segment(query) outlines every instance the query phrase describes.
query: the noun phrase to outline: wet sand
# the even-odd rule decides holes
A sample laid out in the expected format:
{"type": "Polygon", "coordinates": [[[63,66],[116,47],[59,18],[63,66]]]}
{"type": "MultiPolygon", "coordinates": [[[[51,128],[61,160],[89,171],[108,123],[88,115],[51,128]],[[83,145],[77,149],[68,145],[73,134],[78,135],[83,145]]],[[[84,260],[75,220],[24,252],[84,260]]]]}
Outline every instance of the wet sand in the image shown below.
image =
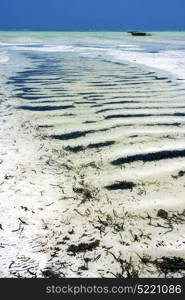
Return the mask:
{"type": "Polygon", "coordinates": [[[18,72],[9,78],[6,83],[11,89],[11,97],[7,99],[5,93],[1,94],[0,169],[1,209],[0,277],[48,277],[52,276],[67,277],[183,277],[185,268],[185,229],[184,193],[185,163],[184,154],[185,148],[184,135],[185,131],[184,120],[184,88],[166,77],[128,64],[119,65],[108,62],[99,63],[92,59],[66,58],[61,67],[54,56],[49,58],[39,53],[33,60],[34,66],[18,72]]]}

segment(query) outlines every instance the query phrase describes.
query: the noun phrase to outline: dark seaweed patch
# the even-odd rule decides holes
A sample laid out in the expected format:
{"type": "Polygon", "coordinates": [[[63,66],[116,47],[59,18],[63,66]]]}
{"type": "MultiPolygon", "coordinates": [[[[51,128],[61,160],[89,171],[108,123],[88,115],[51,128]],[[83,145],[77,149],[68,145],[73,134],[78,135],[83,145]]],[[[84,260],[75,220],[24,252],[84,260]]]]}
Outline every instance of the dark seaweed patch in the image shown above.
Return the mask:
{"type": "Polygon", "coordinates": [[[53,98],[53,96],[51,96],[45,97],[45,95],[33,96],[27,96],[20,94],[16,94],[15,97],[18,98],[18,97],[25,100],[35,100],[44,99],[53,98]]]}
{"type": "Polygon", "coordinates": [[[90,106],[93,108],[96,107],[102,107],[104,105],[98,104],[90,106]]]}
{"type": "Polygon", "coordinates": [[[174,258],[166,257],[162,257],[162,258],[155,261],[156,266],[166,275],[169,273],[167,272],[178,272],[180,271],[185,270],[185,263],[184,259],[183,259],[179,257],[172,257],[174,258]]]}
{"type": "Polygon", "coordinates": [[[53,128],[55,126],[51,125],[39,125],[38,128],[53,128]]]}
{"type": "Polygon", "coordinates": [[[78,245],[74,245],[74,244],[68,247],[67,252],[72,252],[74,256],[75,254],[76,256],[76,253],[82,252],[91,251],[98,247],[100,243],[100,241],[98,240],[95,241],[90,243],[81,243],[78,245]]]}
{"type": "Polygon", "coordinates": [[[54,272],[51,270],[45,270],[47,271],[43,271],[42,274],[45,276],[43,277],[55,279],[61,278],[60,274],[58,274],[54,272]]]}
{"type": "Polygon", "coordinates": [[[67,106],[34,106],[36,107],[32,106],[20,106],[16,108],[19,109],[34,111],[46,111],[59,110],[73,108],[75,107],[73,105],[69,105],[67,106]]]}
{"type": "Polygon", "coordinates": [[[184,170],[180,170],[176,176],[172,175],[173,178],[177,179],[184,176],[185,175],[185,171],[184,170]]]}
{"type": "Polygon", "coordinates": [[[57,76],[59,75],[58,72],[57,72],[50,70],[46,70],[46,69],[43,71],[35,69],[36,70],[32,70],[21,72],[17,72],[18,75],[19,73],[21,78],[21,76],[24,77],[22,76],[29,78],[27,77],[33,76],[31,77],[36,76],[47,76],[51,75],[53,76],[57,76]]]}
{"type": "MultiPolygon", "coordinates": [[[[161,109],[173,108],[174,109],[185,108],[185,106],[176,106],[178,107],[172,106],[173,107],[168,106],[164,107],[158,106],[159,107],[153,106],[142,106],[144,107],[140,106],[142,107],[124,107],[121,109],[134,109],[138,110],[142,109],[140,110],[145,109],[158,109],[156,110],[161,109]]],[[[120,108],[115,108],[118,109],[120,108]]]]}
{"type": "Polygon", "coordinates": [[[175,113],[172,115],[177,116],[185,116],[185,113],[175,113]]]}
{"type": "Polygon", "coordinates": [[[105,82],[95,81],[92,81],[88,83],[92,84],[103,84],[105,82]]]}
{"type": "Polygon", "coordinates": [[[119,181],[115,183],[108,186],[105,186],[106,189],[111,190],[125,190],[127,189],[131,190],[137,185],[132,182],[128,181],[119,181]]]}
{"type": "Polygon", "coordinates": [[[85,147],[83,146],[79,146],[81,145],[73,147],[68,146],[64,148],[64,150],[69,151],[75,153],[82,151],[86,150],[85,149],[85,147]]]}
{"type": "Polygon", "coordinates": [[[111,104],[109,105],[114,104],[112,105],[117,104],[125,104],[136,103],[140,103],[140,101],[113,101],[109,102],[105,102],[101,104],[106,105],[108,105],[111,104]]]}
{"type": "Polygon", "coordinates": [[[117,86],[117,84],[92,84],[98,87],[110,87],[117,86]]]}
{"type": "Polygon", "coordinates": [[[157,80],[167,80],[169,78],[165,77],[161,77],[155,76],[153,77],[157,80]]]}
{"type": "Polygon", "coordinates": [[[180,117],[185,116],[185,113],[175,113],[173,114],[125,114],[113,115],[109,115],[104,117],[105,119],[120,118],[128,118],[143,117],[149,117],[153,116],[157,117],[164,116],[173,116],[180,117]]]}
{"type": "Polygon", "coordinates": [[[109,146],[115,144],[115,141],[108,141],[104,142],[91,144],[90,144],[86,147],[91,149],[92,148],[100,148],[109,146]]]}
{"type": "Polygon", "coordinates": [[[48,103],[57,103],[60,101],[51,100],[45,101],[47,100],[43,101],[32,101],[29,103],[34,104],[48,103]]]}
{"type": "Polygon", "coordinates": [[[89,95],[87,96],[91,95],[100,96],[95,93],[97,92],[80,92],[76,94],[81,95],[89,95]]]}
{"type": "Polygon", "coordinates": [[[14,84],[20,83],[18,84],[22,83],[20,84],[29,83],[33,83],[35,84],[40,83],[44,83],[52,81],[53,84],[53,81],[57,81],[61,79],[62,78],[53,78],[47,79],[49,78],[45,79],[41,79],[35,78],[33,79],[17,77],[16,78],[12,78],[12,80],[10,77],[8,83],[13,83],[11,84],[16,83],[14,84]]]}
{"type": "Polygon", "coordinates": [[[144,124],[144,126],[177,126],[177,127],[181,125],[181,123],[154,123],[152,124],[144,124]]]}
{"type": "Polygon", "coordinates": [[[96,131],[92,130],[88,130],[90,131],[80,131],[72,132],[60,135],[51,135],[50,137],[55,139],[62,140],[66,140],[73,139],[84,136],[90,133],[94,133],[96,131]]]}
{"type": "Polygon", "coordinates": [[[85,147],[86,146],[81,146],[81,145],[73,147],[68,146],[64,148],[65,150],[76,153],[88,149],[100,148],[108,146],[115,144],[115,142],[113,141],[108,141],[106,142],[99,143],[89,144],[89,145],[85,147]]]}
{"type": "Polygon", "coordinates": [[[49,117],[65,117],[72,116],[76,116],[76,114],[70,113],[67,113],[63,114],[59,114],[53,115],[53,114],[49,117]]]}
{"type": "Polygon", "coordinates": [[[60,92],[66,91],[66,89],[62,88],[50,88],[51,91],[55,91],[60,92]]]}
{"type": "Polygon", "coordinates": [[[96,121],[84,121],[83,124],[87,124],[96,123],[96,121]]]}
{"type": "Polygon", "coordinates": [[[76,114],[70,113],[64,113],[66,114],[57,115],[57,117],[60,116],[67,117],[72,116],[76,116],[76,114]]]}
{"type": "Polygon", "coordinates": [[[96,112],[96,114],[109,111],[115,110],[119,110],[122,108],[110,108],[106,109],[103,109],[96,112]]]}
{"type": "Polygon", "coordinates": [[[54,97],[58,96],[62,98],[64,97],[67,98],[71,98],[76,97],[76,95],[68,94],[60,93],[62,94],[52,96],[54,97]]]}
{"type": "Polygon", "coordinates": [[[101,129],[95,131],[97,132],[104,132],[110,130],[107,128],[103,128],[101,129]]]}
{"type": "Polygon", "coordinates": [[[75,104],[93,104],[97,102],[94,101],[76,101],[75,104]]]}
{"type": "Polygon", "coordinates": [[[150,161],[156,161],[164,159],[171,159],[175,158],[184,157],[185,155],[185,150],[174,150],[172,151],[163,151],[150,153],[144,154],[138,154],[129,156],[122,158],[120,158],[111,162],[112,165],[119,165],[127,163],[131,163],[137,161],[149,162],[150,161]]]}
{"type": "Polygon", "coordinates": [[[159,217],[163,219],[168,219],[168,212],[162,209],[159,209],[157,213],[157,217],[159,217]]]}
{"type": "Polygon", "coordinates": [[[9,80],[5,82],[7,83],[5,84],[13,84],[15,86],[20,86],[20,84],[24,84],[26,82],[22,80],[15,80],[17,81],[9,80]]]}
{"type": "Polygon", "coordinates": [[[120,114],[118,115],[109,115],[104,117],[105,119],[120,118],[133,118],[140,117],[144,117],[155,116],[151,114],[120,114]]]}
{"type": "MultiPolygon", "coordinates": [[[[141,85],[145,84],[143,85],[150,84],[152,83],[150,82],[127,82],[122,84],[127,85],[131,85],[132,86],[137,85],[141,85]]],[[[123,82],[124,82],[124,81],[123,80],[123,82]]]]}
{"type": "Polygon", "coordinates": [[[38,91],[38,89],[34,87],[35,88],[22,87],[21,88],[17,88],[13,90],[16,91],[20,91],[25,93],[36,92],[38,91]]]}
{"type": "Polygon", "coordinates": [[[101,98],[105,96],[101,94],[95,94],[93,95],[92,93],[90,96],[89,94],[87,98],[90,98],[94,100],[98,100],[98,98],[101,98]]]}

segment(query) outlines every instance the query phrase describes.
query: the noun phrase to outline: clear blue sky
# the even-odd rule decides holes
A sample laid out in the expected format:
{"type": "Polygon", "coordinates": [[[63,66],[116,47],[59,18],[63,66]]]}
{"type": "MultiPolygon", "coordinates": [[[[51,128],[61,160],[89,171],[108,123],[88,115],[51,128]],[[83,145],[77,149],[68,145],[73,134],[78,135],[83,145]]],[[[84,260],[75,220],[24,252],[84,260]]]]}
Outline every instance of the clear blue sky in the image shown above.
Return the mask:
{"type": "Polygon", "coordinates": [[[157,30],[185,30],[185,0],[0,0],[0,30],[13,30],[25,29],[34,30],[126,30],[130,29],[157,30]]]}

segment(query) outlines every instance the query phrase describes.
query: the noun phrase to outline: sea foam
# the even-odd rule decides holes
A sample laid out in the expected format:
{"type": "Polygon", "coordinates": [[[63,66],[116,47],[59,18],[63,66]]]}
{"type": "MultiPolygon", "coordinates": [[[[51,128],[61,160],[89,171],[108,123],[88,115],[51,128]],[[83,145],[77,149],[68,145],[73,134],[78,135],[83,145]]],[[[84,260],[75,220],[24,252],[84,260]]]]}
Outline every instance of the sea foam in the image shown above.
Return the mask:
{"type": "Polygon", "coordinates": [[[0,51],[0,63],[5,63],[9,61],[9,55],[8,57],[7,53],[3,52],[1,53],[0,51]]]}
{"type": "Polygon", "coordinates": [[[152,53],[144,51],[138,52],[140,51],[127,51],[117,50],[111,49],[113,50],[108,50],[107,54],[115,61],[129,61],[129,62],[143,65],[168,72],[172,74],[179,79],[185,81],[185,50],[171,50],[161,51],[154,53],[152,53]]]}

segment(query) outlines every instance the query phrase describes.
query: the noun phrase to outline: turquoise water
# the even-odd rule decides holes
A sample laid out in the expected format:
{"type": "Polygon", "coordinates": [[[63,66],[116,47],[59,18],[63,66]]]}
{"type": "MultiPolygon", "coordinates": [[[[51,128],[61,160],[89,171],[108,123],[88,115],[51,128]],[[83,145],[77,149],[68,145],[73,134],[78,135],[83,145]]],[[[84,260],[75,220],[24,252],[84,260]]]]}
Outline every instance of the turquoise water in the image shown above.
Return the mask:
{"type": "Polygon", "coordinates": [[[36,51],[65,53],[66,52],[74,52],[79,55],[95,57],[100,56],[104,59],[108,59],[114,61],[129,61],[129,62],[142,64],[151,67],[157,68],[171,73],[178,78],[185,79],[185,32],[152,32],[152,36],[140,37],[134,37],[125,32],[26,32],[0,32],[0,62],[5,62],[10,58],[13,51],[19,54],[23,51],[26,52],[36,51]]]}

